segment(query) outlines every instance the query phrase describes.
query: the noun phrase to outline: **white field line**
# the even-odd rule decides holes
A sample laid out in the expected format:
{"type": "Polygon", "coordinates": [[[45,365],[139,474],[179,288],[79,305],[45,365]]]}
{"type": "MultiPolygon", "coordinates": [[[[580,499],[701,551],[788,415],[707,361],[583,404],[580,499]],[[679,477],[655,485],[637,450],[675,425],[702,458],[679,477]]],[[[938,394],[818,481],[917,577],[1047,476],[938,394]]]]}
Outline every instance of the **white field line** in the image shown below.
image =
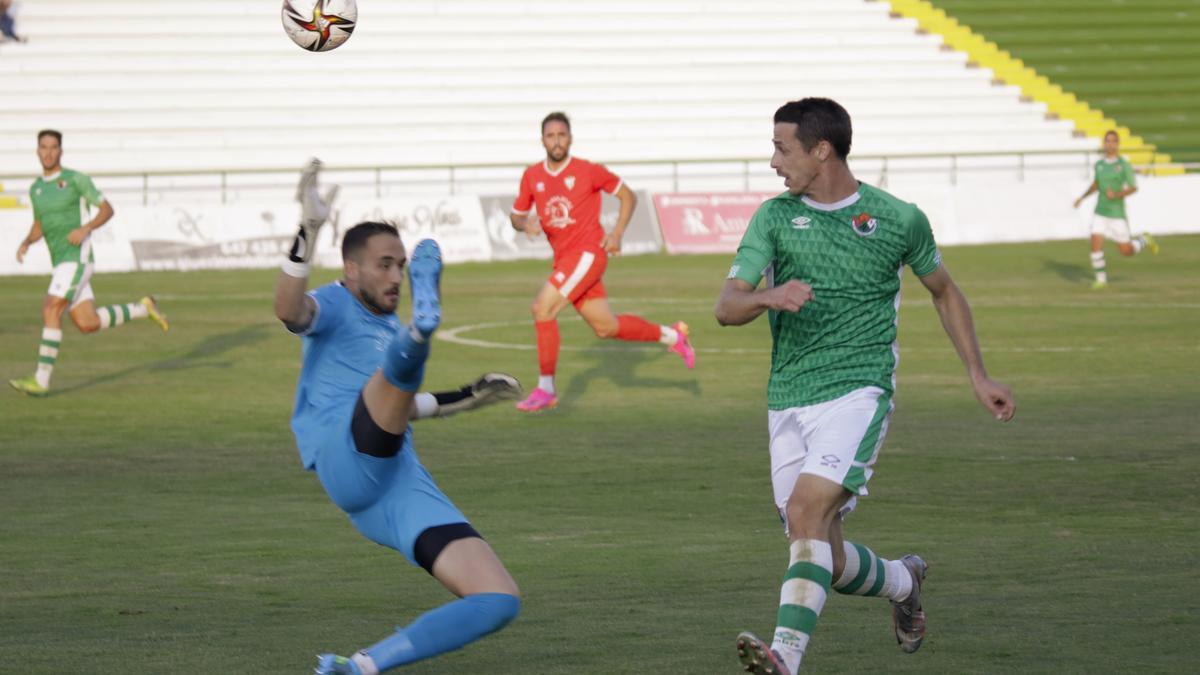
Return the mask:
{"type": "MultiPolygon", "coordinates": [[[[532,325],[529,319],[469,324],[442,330],[435,334],[438,339],[455,344],[490,349],[530,351],[537,349],[531,329],[529,342],[514,343],[466,337],[466,334],[495,328],[532,325]]],[[[1091,353],[1109,351],[1105,348],[1092,346],[1067,346],[1034,345],[1028,346],[982,348],[985,353],[1091,353]]],[[[576,346],[564,345],[560,348],[565,351],[621,351],[638,350],[655,351],[662,350],[663,346],[646,344],[604,346],[593,341],[591,346],[576,346]]],[[[742,355],[753,354],[770,354],[770,347],[754,348],[713,348],[697,347],[697,353],[742,355]]],[[[931,348],[901,348],[901,352],[946,352],[954,350],[948,342],[945,347],[931,348]]],[[[1171,351],[1200,351],[1200,344],[1188,346],[1182,345],[1171,351]]],[[[1116,345],[1111,350],[1124,352],[1128,346],[1116,345]]],[[[580,321],[577,317],[564,321],[580,321]]]]}

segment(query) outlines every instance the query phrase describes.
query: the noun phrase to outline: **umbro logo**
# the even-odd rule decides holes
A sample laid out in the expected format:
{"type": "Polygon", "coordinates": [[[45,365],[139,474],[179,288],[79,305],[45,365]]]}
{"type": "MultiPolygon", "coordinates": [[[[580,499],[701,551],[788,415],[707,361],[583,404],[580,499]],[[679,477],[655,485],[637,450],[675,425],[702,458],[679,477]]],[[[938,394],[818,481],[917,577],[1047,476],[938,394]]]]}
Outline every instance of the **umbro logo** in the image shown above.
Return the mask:
{"type": "Polygon", "coordinates": [[[801,216],[791,220],[794,229],[810,229],[811,219],[806,217],[801,216]]]}

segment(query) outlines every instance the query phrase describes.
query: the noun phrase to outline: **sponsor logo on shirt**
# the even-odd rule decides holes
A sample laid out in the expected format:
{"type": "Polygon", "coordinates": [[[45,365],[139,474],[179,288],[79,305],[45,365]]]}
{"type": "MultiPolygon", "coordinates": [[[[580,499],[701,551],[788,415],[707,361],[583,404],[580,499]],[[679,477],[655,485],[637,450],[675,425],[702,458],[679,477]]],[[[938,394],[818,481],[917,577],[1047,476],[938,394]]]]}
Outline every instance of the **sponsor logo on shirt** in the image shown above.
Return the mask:
{"type": "Polygon", "coordinates": [[[867,213],[863,212],[856,216],[851,220],[851,224],[856,234],[864,237],[872,235],[876,230],[878,226],[877,220],[873,218],[867,213]]]}
{"type": "Polygon", "coordinates": [[[576,183],[576,178],[573,176],[567,176],[564,180],[564,184],[568,190],[573,190],[576,183]]]}

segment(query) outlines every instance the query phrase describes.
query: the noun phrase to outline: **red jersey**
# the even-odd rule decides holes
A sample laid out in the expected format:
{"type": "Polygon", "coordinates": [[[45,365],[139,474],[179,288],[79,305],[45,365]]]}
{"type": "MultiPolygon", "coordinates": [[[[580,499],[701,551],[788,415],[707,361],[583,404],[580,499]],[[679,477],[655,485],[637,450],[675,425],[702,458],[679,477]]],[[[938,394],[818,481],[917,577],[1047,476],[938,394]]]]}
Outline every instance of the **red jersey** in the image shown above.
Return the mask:
{"type": "Polygon", "coordinates": [[[613,194],[620,188],[622,180],[602,165],[571,157],[557,172],[549,172],[545,161],[532,165],[526,169],[521,179],[519,193],[513,205],[513,214],[526,215],[535,204],[542,228],[557,258],[568,253],[591,249],[598,250],[605,233],[600,224],[601,190],[613,194]]]}

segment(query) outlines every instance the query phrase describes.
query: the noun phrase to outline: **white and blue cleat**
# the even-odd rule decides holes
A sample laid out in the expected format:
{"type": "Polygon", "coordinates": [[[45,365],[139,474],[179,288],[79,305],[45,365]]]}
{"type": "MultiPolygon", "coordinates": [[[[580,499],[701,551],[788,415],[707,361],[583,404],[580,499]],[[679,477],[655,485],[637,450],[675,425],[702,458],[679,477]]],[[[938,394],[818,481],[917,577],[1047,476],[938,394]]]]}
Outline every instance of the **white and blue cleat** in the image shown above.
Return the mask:
{"type": "Polygon", "coordinates": [[[362,671],[359,669],[358,665],[348,658],[331,654],[318,655],[318,665],[314,672],[317,675],[362,675],[362,671]]]}
{"type": "Polygon", "coordinates": [[[426,339],[439,327],[441,317],[440,302],[440,277],[443,265],[440,249],[437,242],[431,239],[426,239],[419,242],[413,251],[408,267],[410,288],[412,299],[412,327],[426,339]]]}

